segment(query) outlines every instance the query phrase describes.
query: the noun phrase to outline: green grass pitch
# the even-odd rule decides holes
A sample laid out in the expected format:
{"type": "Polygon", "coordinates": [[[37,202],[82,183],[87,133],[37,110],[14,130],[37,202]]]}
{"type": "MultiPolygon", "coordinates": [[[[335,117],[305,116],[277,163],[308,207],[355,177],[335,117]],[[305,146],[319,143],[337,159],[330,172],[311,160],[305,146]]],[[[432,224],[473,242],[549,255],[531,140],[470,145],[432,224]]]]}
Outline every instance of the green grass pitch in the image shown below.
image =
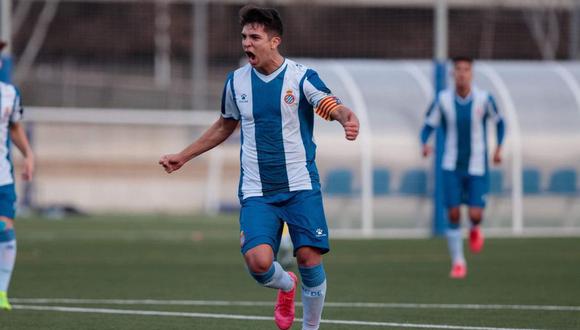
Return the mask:
{"type": "MultiPolygon", "coordinates": [[[[18,257],[10,292],[15,308],[12,312],[0,312],[0,329],[276,329],[272,320],[227,318],[245,316],[271,318],[275,291],[259,287],[246,272],[239,250],[239,236],[236,216],[205,217],[145,216],[102,216],[71,218],[64,220],[19,219],[17,223],[18,257]],[[66,310],[32,310],[33,306],[71,308],[66,310]],[[177,305],[164,302],[172,300],[187,301],[190,304],[177,305]],[[56,302],[56,298],[86,299],[56,302]],[[164,300],[148,304],[142,302],[146,299],[164,300]],[[50,300],[36,302],[33,298],[45,298],[50,300]]],[[[426,328],[438,326],[484,328],[580,329],[580,238],[551,238],[547,239],[489,239],[482,254],[474,256],[467,253],[469,272],[466,280],[452,280],[448,278],[449,264],[445,241],[441,239],[417,240],[334,240],[325,261],[328,281],[327,306],[322,317],[326,320],[377,322],[373,324],[323,323],[321,329],[395,329],[417,325],[426,328]],[[387,304],[353,306],[354,302],[387,304]],[[544,306],[577,306],[572,308],[549,308],[544,306]],[[542,306],[533,311],[527,305],[542,306]]],[[[297,318],[303,312],[297,307],[297,318]]],[[[301,329],[296,322],[293,329],[301,329]]]]}

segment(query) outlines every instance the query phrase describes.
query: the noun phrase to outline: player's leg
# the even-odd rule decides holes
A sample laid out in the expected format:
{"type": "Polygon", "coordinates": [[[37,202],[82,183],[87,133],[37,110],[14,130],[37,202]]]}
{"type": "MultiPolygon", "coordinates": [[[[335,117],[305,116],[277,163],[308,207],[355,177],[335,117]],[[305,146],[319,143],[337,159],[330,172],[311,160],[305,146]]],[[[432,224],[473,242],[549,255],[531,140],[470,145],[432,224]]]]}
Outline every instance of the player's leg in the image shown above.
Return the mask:
{"type": "Polygon", "coordinates": [[[303,312],[303,330],[314,330],[319,328],[326,294],[326,276],[321,256],[329,251],[328,230],[324,213],[321,193],[317,190],[299,192],[285,210],[291,236],[295,247],[298,266],[301,275],[303,312]]]}
{"type": "Polygon", "coordinates": [[[299,270],[301,275],[302,289],[303,315],[303,330],[315,330],[319,328],[321,318],[323,310],[327,286],[326,281],[326,276],[322,261],[322,255],[320,249],[306,246],[297,249],[297,259],[299,270]]]}
{"type": "Polygon", "coordinates": [[[487,190],[487,182],[485,176],[470,176],[469,183],[469,216],[471,223],[470,236],[470,250],[474,253],[479,253],[483,249],[484,241],[484,237],[481,228],[481,224],[483,220],[483,214],[487,190]]]}
{"type": "Polygon", "coordinates": [[[271,246],[267,244],[261,244],[251,249],[244,254],[244,258],[251,275],[257,282],[266,287],[288,291],[292,290],[294,286],[294,282],[291,276],[283,268],[278,262],[274,261],[274,254],[271,246]]]}
{"type": "Polygon", "coordinates": [[[296,289],[297,279],[293,273],[285,271],[281,265],[273,259],[279,246],[282,228],[282,222],[279,215],[278,208],[268,204],[269,198],[251,198],[241,203],[242,207],[240,215],[241,239],[241,250],[250,274],[259,284],[270,288],[279,289],[275,310],[275,319],[277,326],[281,329],[290,329],[294,320],[294,298],[296,289]]]}
{"type": "Polygon", "coordinates": [[[16,243],[13,225],[13,220],[3,216],[0,216],[0,309],[7,310],[11,310],[11,306],[8,301],[7,294],[14,266],[16,254],[16,243]]]}
{"type": "Polygon", "coordinates": [[[443,171],[445,201],[448,211],[448,222],[447,237],[448,247],[451,259],[452,267],[450,273],[450,277],[455,278],[463,278],[466,274],[466,263],[463,251],[463,240],[461,228],[461,217],[460,210],[462,190],[462,186],[461,177],[459,173],[455,171],[443,171]]]}
{"type": "Polygon", "coordinates": [[[266,198],[252,198],[243,202],[240,215],[241,239],[241,251],[249,271],[256,281],[264,286],[289,291],[293,288],[294,282],[289,274],[285,272],[280,264],[274,261],[274,257],[280,244],[280,238],[282,227],[282,222],[279,217],[276,207],[269,205],[266,198]]]}
{"type": "Polygon", "coordinates": [[[16,197],[14,185],[6,185],[0,187],[0,309],[5,310],[10,310],[11,306],[8,301],[7,294],[15,262],[16,254],[16,240],[14,228],[15,207],[16,197]]]}

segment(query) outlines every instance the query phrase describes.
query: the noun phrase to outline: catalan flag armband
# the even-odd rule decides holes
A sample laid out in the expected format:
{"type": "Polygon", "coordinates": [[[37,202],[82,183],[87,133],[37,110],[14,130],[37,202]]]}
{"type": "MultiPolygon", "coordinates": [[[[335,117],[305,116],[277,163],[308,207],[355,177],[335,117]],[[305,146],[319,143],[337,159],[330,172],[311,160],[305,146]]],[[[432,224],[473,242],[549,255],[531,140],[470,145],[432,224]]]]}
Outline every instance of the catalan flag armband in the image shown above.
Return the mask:
{"type": "Polygon", "coordinates": [[[320,100],[315,110],[317,114],[321,117],[326,120],[331,120],[330,117],[331,113],[339,107],[342,103],[337,97],[333,96],[327,96],[320,100]]]}

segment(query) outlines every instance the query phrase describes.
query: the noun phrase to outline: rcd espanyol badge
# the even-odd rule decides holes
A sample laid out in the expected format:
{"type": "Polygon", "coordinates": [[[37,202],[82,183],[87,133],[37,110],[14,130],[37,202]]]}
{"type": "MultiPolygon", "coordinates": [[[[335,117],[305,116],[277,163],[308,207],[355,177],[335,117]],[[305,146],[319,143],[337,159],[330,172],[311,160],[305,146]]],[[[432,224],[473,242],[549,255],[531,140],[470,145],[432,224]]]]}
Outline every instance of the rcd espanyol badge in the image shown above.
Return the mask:
{"type": "Polygon", "coordinates": [[[295,97],[292,90],[288,90],[285,95],[284,98],[284,102],[289,105],[292,105],[295,101],[295,97]]]}

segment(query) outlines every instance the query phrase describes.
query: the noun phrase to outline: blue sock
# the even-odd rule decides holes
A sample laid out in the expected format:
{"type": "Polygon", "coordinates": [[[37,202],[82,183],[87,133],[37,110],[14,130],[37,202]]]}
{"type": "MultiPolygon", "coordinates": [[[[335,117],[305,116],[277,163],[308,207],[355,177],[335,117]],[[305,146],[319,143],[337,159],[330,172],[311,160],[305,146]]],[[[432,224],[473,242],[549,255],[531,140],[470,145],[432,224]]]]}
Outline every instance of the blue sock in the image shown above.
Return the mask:
{"type": "Polygon", "coordinates": [[[299,271],[301,275],[302,285],[303,320],[303,330],[315,330],[319,328],[322,313],[324,304],[326,289],[326,278],[324,268],[322,264],[311,267],[299,267],[299,271]]]}
{"type": "Polygon", "coordinates": [[[15,233],[13,229],[6,230],[0,231],[0,291],[6,292],[8,289],[12,273],[14,266],[16,254],[16,246],[15,233]]]}
{"type": "Polygon", "coordinates": [[[267,272],[261,273],[255,273],[250,271],[250,273],[255,280],[259,283],[263,285],[271,280],[275,272],[275,268],[272,264],[270,268],[267,272]]]}
{"type": "Polygon", "coordinates": [[[290,291],[294,286],[294,282],[290,276],[282,267],[278,262],[274,261],[268,271],[263,273],[259,273],[249,272],[256,281],[264,286],[277,289],[281,289],[285,291],[290,291]]]}
{"type": "MultiPolygon", "coordinates": [[[[5,242],[11,241],[15,239],[15,233],[14,229],[10,229],[6,230],[0,230],[0,243],[5,242]]],[[[0,221],[0,223],[3,223],[3,221],[0,221]]]]}
{"type": "Polygon", "coordinates": [[[465,264],[465,260],[463,252],[463,240],[461,228],[457,225],[458,226],[452,226],[450,225],[447,231],[447,235],[448,247],[452,262],[452,264],[461,263],[465,264]]]}

